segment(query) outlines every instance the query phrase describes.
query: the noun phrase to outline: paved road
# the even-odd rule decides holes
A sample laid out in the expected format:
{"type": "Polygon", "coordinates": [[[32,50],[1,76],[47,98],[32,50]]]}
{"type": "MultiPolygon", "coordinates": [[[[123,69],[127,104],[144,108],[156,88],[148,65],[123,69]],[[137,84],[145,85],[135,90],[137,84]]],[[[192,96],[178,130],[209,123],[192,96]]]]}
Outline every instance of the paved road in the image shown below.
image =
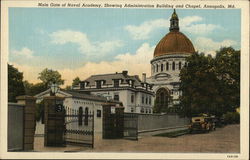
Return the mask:
{"type": "Polygon", "coordinates": [[[176,138],[158,137],[147,135],[141,135],[138,141],[128,140],[123,139],[109,140],[103,140],[100,135],[96,135],[95,141],[95,145],[94,149],[91,149],[84,147],[68,146],[63,148],[47,147],[43,147],[43,138],[35,138],[35,151],[67,151],[102,152],[156,152],[154,153],[161,152],[167,153],[176,152],[183,152],[214,153],[212,152],[219,153],[240,153],[240,125],[229,125],[223,128],[217,128],[217,130],[209,133],[201,134],[190,134],[181,136],[176,138]]]}
{"type": "Polygon", "coordinates": [[[223,128],[217,128],[217,130],[209,133],[199,134],[191,134],[185,135],[175,138],[160,137],[150,136],[146,135],[141,137],[138,141],[134,141],[121,139],[115,140],[99,140],[99,144],[97,141],[93,150],[88,150],[91,151],[100,152],[104,151],[109,152],[115,151],[122,152],[201,152],[205,153],[210,152],[224,153],[231,152],[240,152],[240,125],[230,125],[223,128]]]}

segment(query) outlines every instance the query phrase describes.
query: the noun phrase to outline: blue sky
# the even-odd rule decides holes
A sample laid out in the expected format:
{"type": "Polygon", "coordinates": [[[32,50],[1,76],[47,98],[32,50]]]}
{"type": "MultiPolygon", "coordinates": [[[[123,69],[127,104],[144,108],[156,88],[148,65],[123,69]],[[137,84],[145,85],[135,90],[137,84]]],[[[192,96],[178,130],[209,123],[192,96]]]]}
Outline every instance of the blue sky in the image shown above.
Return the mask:
{"type": "MultiPolygon", "coordinates": [[[[117,72],[127,69],[132,74],[140,74],[144,72],[150,77],[150,61],[153,57],[154,47],[164,35],[168,33],[169,25],[169,19],[173,11],[172,9],[112,9],[108,8],[104,9],[86,8],[82,9],[74,8],[67,9],[55,8],[9,8],[9,62],[11,63],[24,73],[24,78],[32,82],[38,82],[37,78],[39,73],[45,68],[50,68],[54,70],[58,70],[66,81],[66,84],[70,84],[77,75],[83,80],[92,74],[99,74],[117,72]]],[[[223,46],[232,46],[237,49],[240,49],[240,18],[240,9],[212,10],[198,10],[178,9],[177,11],[180,21],[180,31],[190,38],[193,43],[196,50],[208,54],[214,55],[216,50],[223,46]]]]}

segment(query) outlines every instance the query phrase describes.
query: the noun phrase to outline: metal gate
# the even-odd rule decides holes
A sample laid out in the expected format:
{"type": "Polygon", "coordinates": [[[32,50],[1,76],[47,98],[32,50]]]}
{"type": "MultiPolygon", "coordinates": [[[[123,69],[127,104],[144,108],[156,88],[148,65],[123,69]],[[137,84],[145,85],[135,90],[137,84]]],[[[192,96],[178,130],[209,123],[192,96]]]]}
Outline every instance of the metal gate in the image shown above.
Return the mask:
{"type": "Polygon", "coordinates": [[[138,115],[135,113],[124,113],[124,138],[136,140],[138,140],[138,115]]]}
{"type": "Polygon", "coordinates": [[[88,107],[87,109],[86,107],[84,112],[81,106],[79,109],[80,110],[77,110],[65,107],[65,131],[64,135],[65,143],[70,144],[84,145],[89,146],[93,148],[94,144],[94,112],[89,112],[88,107]]]}

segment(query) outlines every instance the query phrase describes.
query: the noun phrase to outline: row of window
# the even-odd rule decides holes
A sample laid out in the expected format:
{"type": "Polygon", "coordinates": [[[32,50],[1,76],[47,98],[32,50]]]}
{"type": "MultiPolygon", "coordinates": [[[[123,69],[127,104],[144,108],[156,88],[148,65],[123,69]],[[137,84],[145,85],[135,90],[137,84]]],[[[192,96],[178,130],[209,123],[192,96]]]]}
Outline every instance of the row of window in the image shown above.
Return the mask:
{"type": "MultiPolygon", "coordinates": [[[[115,79],[113,80],[114,84],[114,87],[117,88],[119,87],[119,79],[115,79]]],[[[102,83],[101,85],[102,81],[96,81],[96,88],[100,89],[101,87],[102,89],[102,83]]],[[[126,82],[132,87],[134,87],[134,81],[130,80],[126,82]]]]}
{"type": "MultiPolygon", "coordinates": [[[[152,110],[150,109],[145,109],[144,111],[144,107],[143,109],[142,107],[140,112],[143,113],[152,113],[152,110]]],[[[132,113],[135,112],[134,108],[131,108],[131,111],[132,113]]]]}
{"type": "Polygon", "coordinates": [[[88,102],[76,100],[74,100],[74,103],[77,104],[93,104],[91,105],[95,104],[92,102],[88,102]]]}
{"type": "MultiPolygon", "coordinates": [[[[168,62],[165,64],[165,68],[163,63],[159,65],[158,64],[154,65],[153,66],[153,71],[155,72],[159,72],[160,69],[161,72],[165,70],[167,71],[171,69],[174,70],[178,69],[181,70],[182,68],[182,62],[180,62],[177,64],[173,61],[172,63],[168,62]]],[[[184,65],[185,67],[187,64],[187,62],[185,62],[184,65]]]]}
{"type": "Polygon", "coordinates": [[[141,113],[151,113],[153,111],[151,109],[147,109],[141,108],[141,113]]]}
{"type": "Polygon", "coordinates": [[[177,91],[171,90],[171,95],[175,95],[173,94],[177,95],[181,95],[183,93],[181,91],[177,91]]]}
{"type": "MultiPolygon", "coordinates": [[[[151,105],[151,97],[149,96],[144,97],[144,95],[142,95],[142,104],[147,104],[151,105]]],[[[130,98],[131,103],[134,103],[135,99],[135,95],[133,93],[130,98]]],[[[117,94],[114,94],[114,100],[119,101],[119,94],[115,93],[117,94]]]]}
{"type": "MultiPolygon", "coordinates": [[[[88,107],[85,108],[85,113],[83,116],[83,108],[81,107],[79,107],[78,112],[78,125],[81,126],[82,126],[83,119],[84,117],[84,125],[87,126],[88,124],[88,120],[89,122],[88,117],[88,107]]],[[[96,112],[97,116],[96,114],[97,117],[101,117],[101,110],[97,110],[97,114],[96,112]]]]}
{"type": "Polygon", "coordinates": [[[144,103],[147,104],[151,105],[151,97],[149,96],[144,97],[144,95],[142,95],[141,103],[144,104],[144,103]]]}

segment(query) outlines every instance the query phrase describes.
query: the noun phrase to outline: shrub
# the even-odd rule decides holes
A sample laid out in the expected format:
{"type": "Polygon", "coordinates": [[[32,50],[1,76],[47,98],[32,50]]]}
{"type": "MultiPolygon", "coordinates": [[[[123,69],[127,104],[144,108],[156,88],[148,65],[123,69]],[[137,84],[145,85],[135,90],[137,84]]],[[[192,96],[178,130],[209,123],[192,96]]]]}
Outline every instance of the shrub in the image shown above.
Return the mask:
{"type": "Polygon", "coordinates": [[[223,117],[226,123],[229,124],[233,124],[238,123],[236,124],[240,123],[240,114],[237,112],[227,112],[227,113],[223,115],[223,117]]]}

